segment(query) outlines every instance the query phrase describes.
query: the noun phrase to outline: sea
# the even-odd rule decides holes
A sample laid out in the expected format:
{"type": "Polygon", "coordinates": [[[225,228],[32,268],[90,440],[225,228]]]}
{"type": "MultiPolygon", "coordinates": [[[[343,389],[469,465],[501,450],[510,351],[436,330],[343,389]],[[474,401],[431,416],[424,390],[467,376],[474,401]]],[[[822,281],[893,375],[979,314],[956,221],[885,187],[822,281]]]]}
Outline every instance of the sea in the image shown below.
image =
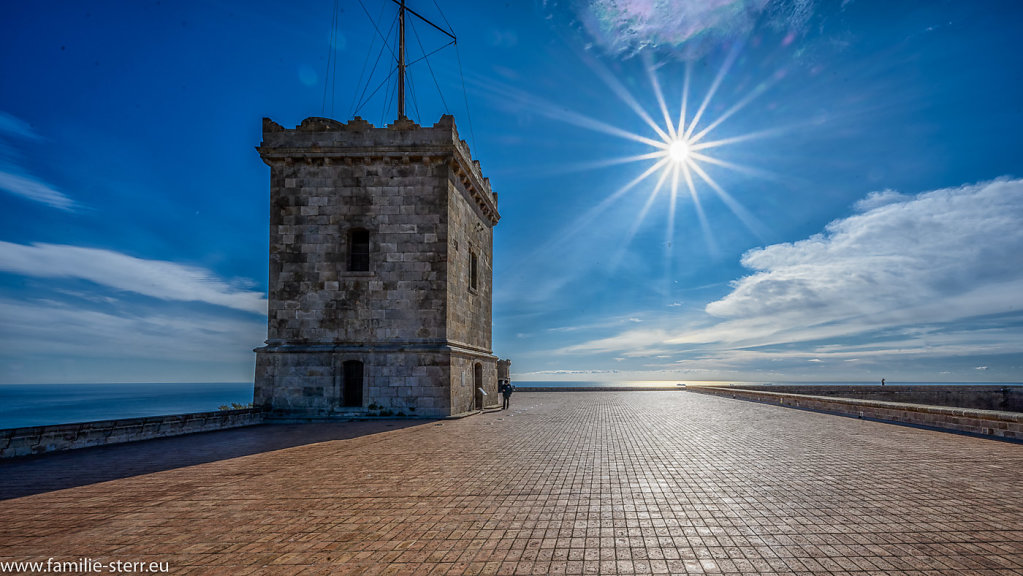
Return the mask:
{"type": "MultiPolygon", "coordinates": [[[[0,429],[152,416],[158,416],[218,410],[221,406],[246,405],[252,402],[252,382],[237,383],[143,383],[89,384],[0,384],[0,429]]],[[[857,382],[705,382],[680,380],[670,381],[515,381],[515,387],[524,392],[530,388],[589,387],[624,387],[640,389],[705,384],[728,385],[754,384],[767,385],[860,385],[877,383],[857,382]]],[[[1023,385],[1019,383],[893,382],[887,384],[944,385],[1023,385]]]]}
{"type": "Polygon", "coordinates": [[[0,384],[0,429],[104,420],[216,411],[222,406],[229,406],[233,403],[249,405],[253,398],[253,383],[150,383],[62,384],[0,384]]]}

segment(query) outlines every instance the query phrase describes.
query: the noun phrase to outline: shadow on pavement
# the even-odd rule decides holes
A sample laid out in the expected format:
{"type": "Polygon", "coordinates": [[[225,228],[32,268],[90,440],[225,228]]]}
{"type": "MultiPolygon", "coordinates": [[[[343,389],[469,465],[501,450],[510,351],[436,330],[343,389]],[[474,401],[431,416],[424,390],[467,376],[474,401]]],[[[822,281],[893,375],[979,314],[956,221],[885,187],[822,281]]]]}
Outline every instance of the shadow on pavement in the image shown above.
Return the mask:
{"type": "Polygon", "coordinates": [[[269,424],[74,450],[70,451],[0,460],[0,500],[15,498],[250,455],[328,441],[352,439],[388,431],[430,424],[434,420],[380,420],[348,422],[321,422],[305,424],[269,424]]]}

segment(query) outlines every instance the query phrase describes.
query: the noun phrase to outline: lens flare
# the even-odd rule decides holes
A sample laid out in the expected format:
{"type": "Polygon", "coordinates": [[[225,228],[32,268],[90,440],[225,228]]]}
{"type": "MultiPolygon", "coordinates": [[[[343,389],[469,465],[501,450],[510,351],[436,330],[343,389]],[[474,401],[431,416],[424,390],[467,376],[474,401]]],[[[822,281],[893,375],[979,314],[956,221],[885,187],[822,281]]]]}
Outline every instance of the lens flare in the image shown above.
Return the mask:
{"type": "MultiPolygon", "coordinates": [[[[689,107],[691,68],[686,65],[677,116],[670,111],[657,76],[658,65],[648,60],[645,67],[663,121],[654,120],[655,114],[645,108],[618,77],[596,58],[585,52],[579,52],[580,58],[623,104],[641,120],[648,130],[631,131],[550,102],[510,85],[493,82],[479,85],[479,89],[505,101],[511,99],[550,119],[649,146],[649,152],[571,165],[559,164],[557,172],[589,171],[635,163],[650,163],[635,177],[597,202],[559,232],[559,242],[590,229],[597,218],[629,194],[643,194],[646,198],[624,240],[608,261],[612,268],[622,261],[631,243],[650,214],[665,214],[667,221],[665,238],[666,278],[670,276],[673,246],[677,244],[675,224],[680,195],[690,200],[707,248],[712,254],[717,252],[714,232],[704,208],[704,199],[709,193],[729,209],[746,228],[759,237],[765,237],[764,227],[742,204],[722,187],[706,169],[711,166],[760,178],[777,179],[778,175],[763,169],[727,161],[716,157],[716,153],[728,146],[782,135],[800,125],[781,126],[714,139],[711,135],[714,131],[770,89],[784,74],[774,73],[748,91],[739,100],[718,113],[710,105],[727,76],[740,51],[738,44],[730,52],[697,106],[689,107]],[[668,202],[667,211],[654,210],[653,205],[666,194],[668,202]]],[[[550,250],[554,242],[543,244],[537,251],[550,250]]]]}
{"type": "Polygon", "coordinates": [[[675,164],[684,164],[689,157],[690,149],[688,142],[684,139],[675,139],[668,147],[668,154],[669,156],[675,164]]]}

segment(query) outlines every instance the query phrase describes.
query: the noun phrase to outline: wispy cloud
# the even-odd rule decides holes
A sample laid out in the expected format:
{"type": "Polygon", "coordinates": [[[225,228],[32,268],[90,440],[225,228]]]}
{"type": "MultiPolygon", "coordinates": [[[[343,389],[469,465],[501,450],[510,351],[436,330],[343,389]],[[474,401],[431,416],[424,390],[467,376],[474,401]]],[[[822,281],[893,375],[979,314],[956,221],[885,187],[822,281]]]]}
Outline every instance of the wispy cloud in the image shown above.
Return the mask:
{"type": "Polygon", "coordinates": [[[765,17],[774,28],[799,29],[805,27],[813,12],[813,0],[676,0],[669,2],[650,0],[588,0],[577,4],[577,14],[584,28],[599,46],[613,54],[634,55],[647,49],[662,47],[671,49],[677,54],[692,58],[701,55],[708,47],[744,36],[760,18],[765,17]]]}
{"type": "Polygon", "coordinates": [[[0,135],[13,136],[19,138],[33,140],[41,139],[34,129],[26,122],[10,114],[0,111],[0,135]]]}
{"type": "Polygon", "coordinates": [[[0,340],[5,354],[38,355],[42,349],[52,356],[116,358],[165,358],[194,361],[211,360],[224,356],[250,358],[252,349],[265,338],[265,323],[257,319],[232,318],[208,314],[169,315],[137,307],[122,313],[112,313],[53,300],[20,300],[0,299],[0,313],[5,319],[4,330],[0,331],[0,340]]]}
{"type": "Polygon", "coordinates": [[[0,167],[0,189],[19,196],[48,205],[55,208],[71,212],[75,207],[75,202],[68,196],[44,181],[30,175],[8,171],[10,168],[0,167]]]}
{"type": "Polygon", "coordinates": [[[18,156],[9,140],[22,140],[37,141],[42,139],[37,132],[26,122],[10,114],[0,111],[0,190],[65,211],[74,211],[77,205],[71,198],[46,181],[33,175],[14,160],[18,156]]]}
{"type": "Polygon", "coordinates": [[[741,262],[753,273],[734,282],[730,293],[706,306],[704,315],[667,319],[659,326],[637,328],[563,348],[561,353],[654,356],[669,348],[676,353],[697,351],[704,361],[732,365],[765,365],[778,361],[845,360],[887,356],[940,358],[955,355],[1023,354],[1020,323],[1023,270],[1023,180],[1001,180],[905,196],[889,191],[872,195],[856,206],[861,212],[829,224],[822,233],[796,242],[773,245],[747,252],[741,262]]]}
{"type": "Polygon", "coordinates": [[[24,245],[0,241],[0,270],[25,276],[51,278],[78,278],[119,290],[131,292],[163,300],[206,303],[259,314],[267,314],[267,301],[262,293],[240,289],[203,268],[164,261],[143,259],[110,250],[67,245],[42,244],[24,245]]]}
{"type": "Polygon", "coordinates": [[[215,309],[197,310],[187,314],[171,314],[152,307],[137,304],[113,310],[102,306],[93,308],[79,301],[39,300],[15,300],[0,298],[0,314],[4,319],[0,337],[0,381],[19,383],[113,381],[141,382],[152,381],[243,381],[252,375],[253,348],[262,342],[266,335],[265,321],[230,314],[216,314],[215,309]]]}

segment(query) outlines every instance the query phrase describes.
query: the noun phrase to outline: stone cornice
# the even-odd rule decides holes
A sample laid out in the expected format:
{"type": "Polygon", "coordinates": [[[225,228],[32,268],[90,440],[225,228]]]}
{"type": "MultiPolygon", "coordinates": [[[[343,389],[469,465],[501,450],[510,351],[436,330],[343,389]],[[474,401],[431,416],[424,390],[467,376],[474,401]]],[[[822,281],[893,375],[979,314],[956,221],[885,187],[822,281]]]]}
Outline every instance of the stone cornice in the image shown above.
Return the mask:
{"type": "Polygon", "coordinates": [[[479,161],[472,160],[468,153],[468,147],[464,141],[459,141],[455,148],[455,152],[449,164],[453,176],[461,182],[471,201],[475,203],[485,219],[489,221],[492,226],[496,225],[501,218],[497,208],[497,195],[491,191],[489,180],[482,176],[479,161]]]}
{"type": "Polygon", "coordinates": [[[283,340],[268,340],[265,346],[254,349],[254,351],[277,353],[361,353],[430,352],[454,352],[480,354],[492,354],[492,350],[455,341],[440,341],[434,340],[412,341],[376,342],[310,342],[300,343],[283,340]]]}

